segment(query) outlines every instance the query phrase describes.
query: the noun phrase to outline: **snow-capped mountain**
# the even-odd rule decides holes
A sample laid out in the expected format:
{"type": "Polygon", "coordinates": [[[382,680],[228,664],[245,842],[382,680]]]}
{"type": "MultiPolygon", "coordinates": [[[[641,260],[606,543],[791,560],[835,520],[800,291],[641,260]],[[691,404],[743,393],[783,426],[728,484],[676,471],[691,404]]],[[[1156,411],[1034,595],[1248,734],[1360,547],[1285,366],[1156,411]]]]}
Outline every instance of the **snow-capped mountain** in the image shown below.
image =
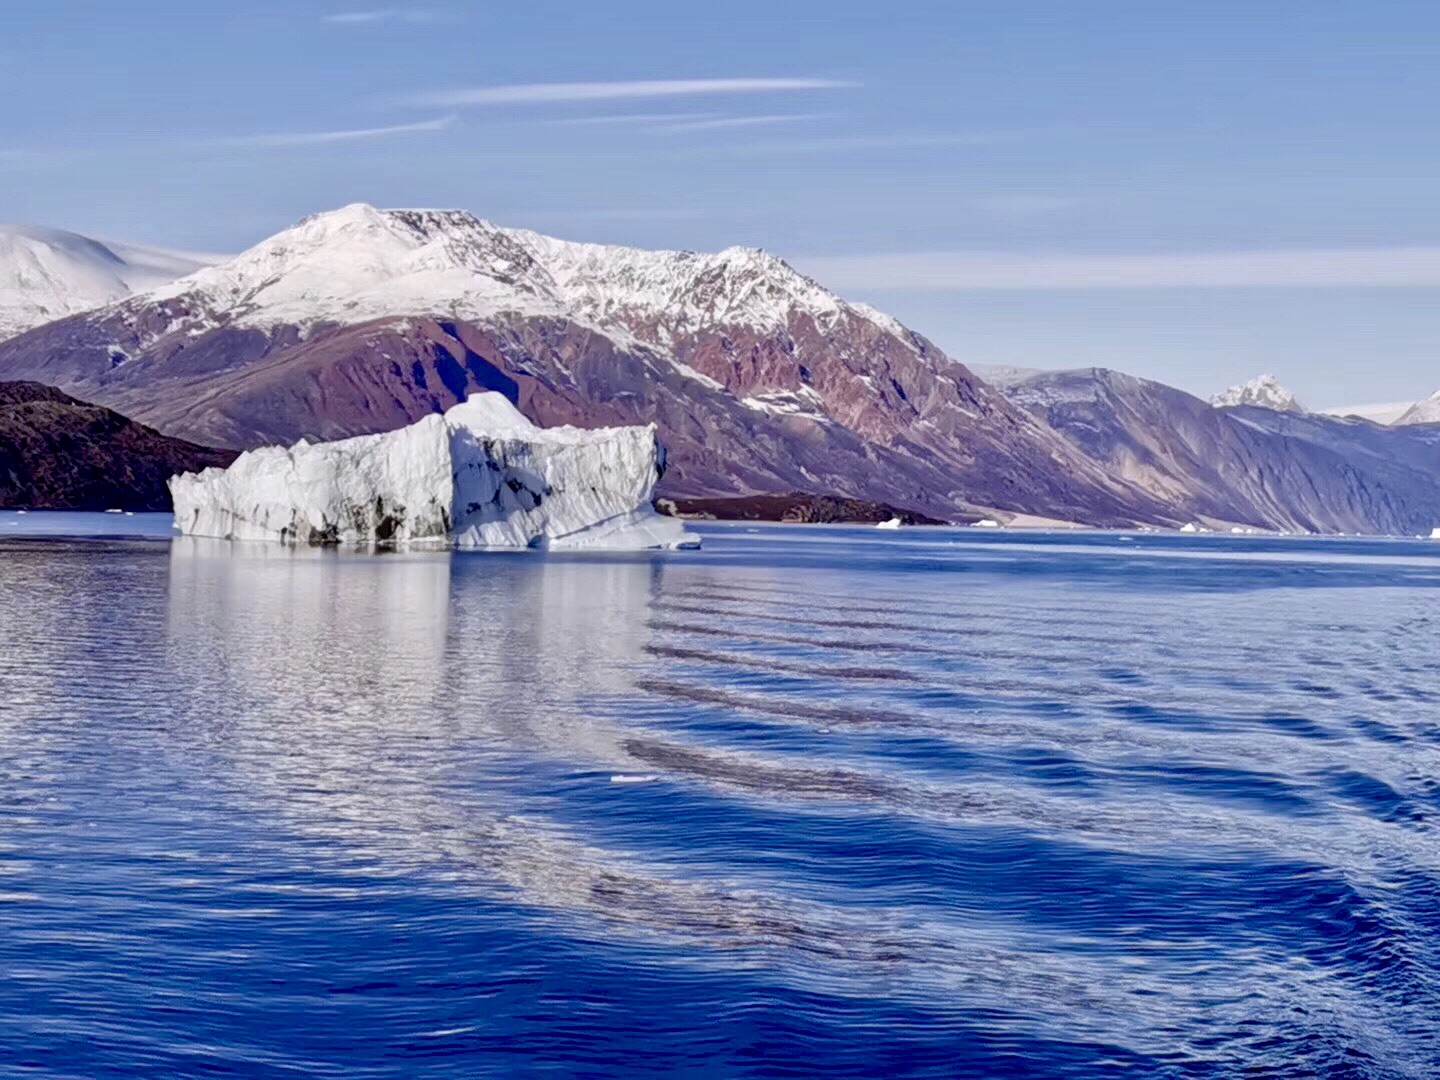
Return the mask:
{"type": "Polygon", "coordinates": [[[765,331],[783,328],[795,311],[832,322],[844,312],[861,313],[895,331],[899,324],[861,305],[849,305],[773,256],[756,249],[735,247],[716,254],[638,249],[563,241],[526,230],[503,228],[463,211],[382,210],[355,203],[337,211],[313,215],[233,259],[148,293],[145,303],[182,300],[194,313],[191,331],[205,320],[243,326],[352,324],[389,316],[430,315],[473,319],[505,314],[583,319],[603,329],[633,328],[647,339],[664,340],[716,324],[744,325],[765,331]]]}
{"type": "Polygon", "coordinates": [[[1222,393],[1212,397],[1211,404],[1218,408],[1229,408],[1245,406],[1261,407],[1281,412],[1303,413],[1307,411],[1290,391],[1278,382],[1274,375],[1264,374],[1245,383],[1232,386],[1222,393]]]}
{"type": "Polygon", "coordinates": [[[47,322],[100,306],[191,273],[204,265],[199,258],[159,249],[102,242],[71,232],[34,226],[0,225],[0,341],[47,322]]]}
{"type": "Polygon", "coordinates": [[[1367,420],[1379,425],[1391,425],[1414,406],[1412,402],[1386,402],[1334,407],[1319,410],[1324,415],[1339,417],[1353,417],[1367,420]]]}
{"type": "Polygon", "coordinates": [[[1401,426],[1440,423],[1440,391],[1437,391],[1429,397],[1418,402],[1413,405],[1394,421],[1394,425],[1401,426]]]}
{"type": "Polygon", "coordinates": [[[308,436],[330,439],[390,430],[452,405],[476,389],[501,389],[538,423],[595,426],[657,422],[671,457],[662,494],[705,495],[805,492],[869,499],[949,518],[988,508],[1035,510],[1057,518],[1114,522],[1163,518],[1164,507],[1105,472],[919,335],[871,308],[846,302],[775,257],[748,247],[703,254],[572,243],[494,225],[461,211],[382,210],[357,204],[311,217],[223,263],[0,344],[0,376],[46,380],[176,434],[216,445],[244,448],[308,436]]]}

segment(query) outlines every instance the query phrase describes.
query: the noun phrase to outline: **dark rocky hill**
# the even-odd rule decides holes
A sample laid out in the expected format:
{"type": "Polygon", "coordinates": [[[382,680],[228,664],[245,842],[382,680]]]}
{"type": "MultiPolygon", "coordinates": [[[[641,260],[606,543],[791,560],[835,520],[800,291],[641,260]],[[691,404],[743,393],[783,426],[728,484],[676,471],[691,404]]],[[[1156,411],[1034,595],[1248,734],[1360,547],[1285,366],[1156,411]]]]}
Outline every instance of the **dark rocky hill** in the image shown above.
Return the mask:
{"type": "Polygon", "coordinates": [[[52,387],[30,382],[0,382],[0,508],[99,510],[167,510],[171,504],[165,481],[174,473],[228,464],[235,456],[233,451],[215,450],[165,436],[108,409],[77,400],[52,387]]]}

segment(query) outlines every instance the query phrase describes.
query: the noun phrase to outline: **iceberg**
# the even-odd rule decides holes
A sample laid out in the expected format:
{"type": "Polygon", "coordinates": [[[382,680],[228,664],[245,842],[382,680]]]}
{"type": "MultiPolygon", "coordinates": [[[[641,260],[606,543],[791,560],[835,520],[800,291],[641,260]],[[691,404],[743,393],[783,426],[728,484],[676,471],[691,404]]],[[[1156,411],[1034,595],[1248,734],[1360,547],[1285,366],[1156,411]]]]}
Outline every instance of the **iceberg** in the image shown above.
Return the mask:
{"type": "Polygon", "coordinates": [[[230,466],[174,476],[170,481],[176,526],[183,535],[305,544],[450,546],[460,548],[639,549],[699,547],[699,540],[679,521],[656,513],[650,501],[665,465],[654,425],[587,430],[570,427],[540,428],[529,421],[500,393],[481,393],[446,411],[392,432],[313,444],[303,440],[290,448],[267,447],[241,454],[230,466]]]}

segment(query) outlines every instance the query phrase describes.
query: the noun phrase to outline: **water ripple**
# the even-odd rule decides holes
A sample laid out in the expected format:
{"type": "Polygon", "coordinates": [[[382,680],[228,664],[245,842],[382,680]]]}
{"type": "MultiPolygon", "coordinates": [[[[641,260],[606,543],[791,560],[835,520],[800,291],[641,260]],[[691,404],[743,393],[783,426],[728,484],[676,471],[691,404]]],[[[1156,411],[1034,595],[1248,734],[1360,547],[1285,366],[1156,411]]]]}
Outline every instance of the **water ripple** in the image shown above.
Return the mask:
{"type": "Polygon", "coordinates": [[[1440,559],[1426,544],[1205,537],[975,536],[964,530],[711,527],[701,554],[607,558],[369,556],[182,540],[64,537],[66,521],[46,518],[26,538],[0,538],[0,1072],[43,1077],[216,1076],[472,1077],[476,1076],[1429,1077],[1440,1073],[1440,736],[1434,607],[1440,559]]]}

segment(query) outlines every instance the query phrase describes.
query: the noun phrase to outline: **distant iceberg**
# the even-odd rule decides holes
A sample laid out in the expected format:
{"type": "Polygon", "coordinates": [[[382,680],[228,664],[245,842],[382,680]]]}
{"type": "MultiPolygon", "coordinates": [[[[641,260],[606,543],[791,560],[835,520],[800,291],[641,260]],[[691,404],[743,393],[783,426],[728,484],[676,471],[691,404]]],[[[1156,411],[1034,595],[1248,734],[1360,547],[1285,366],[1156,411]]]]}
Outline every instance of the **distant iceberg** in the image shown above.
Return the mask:
{"type": "Polygon", "coordinates": [[[650,503],[665,460],[653,425],[587,430],[570,427],[541,428],[531,423],[500,393],[482,393],[447,411],[392,432],[325,443],[263,448],[243,454],[230,466],[171,478],[176,527],[185,535],[304,544],[385,545],[423,544],[464,548],[638,549],[696,547],[699,540],[677,520],[657,514],[650,503]]]}
{"type": "Polygon", "coordinates": [[[897,516],[893,516],[890,518],[880,522],[875,525],[876,528],[881,529],[892,530],[901,528],[903,524],[903,520],[897,516]]]}

